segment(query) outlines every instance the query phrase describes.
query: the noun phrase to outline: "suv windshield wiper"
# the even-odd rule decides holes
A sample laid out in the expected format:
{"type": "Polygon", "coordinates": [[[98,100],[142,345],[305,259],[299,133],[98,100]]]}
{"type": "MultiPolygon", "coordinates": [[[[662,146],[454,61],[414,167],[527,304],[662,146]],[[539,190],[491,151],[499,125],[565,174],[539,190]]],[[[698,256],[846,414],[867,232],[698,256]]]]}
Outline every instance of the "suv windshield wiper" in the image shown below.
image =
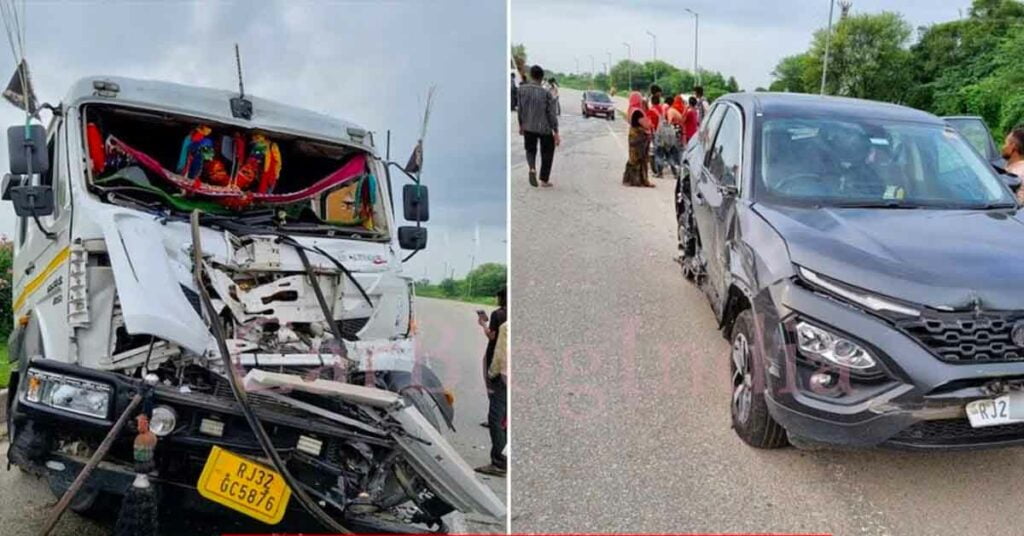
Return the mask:
{"type": "Polygon", "coordinates": [[[830,204],[827,206],[835,208],[882,208],[905,209],[912,209],[925,208],[931,206],[918,203],[909,203],[899,200],[877,200],[873,201],[867,201],[845,202],[830,204]]]}

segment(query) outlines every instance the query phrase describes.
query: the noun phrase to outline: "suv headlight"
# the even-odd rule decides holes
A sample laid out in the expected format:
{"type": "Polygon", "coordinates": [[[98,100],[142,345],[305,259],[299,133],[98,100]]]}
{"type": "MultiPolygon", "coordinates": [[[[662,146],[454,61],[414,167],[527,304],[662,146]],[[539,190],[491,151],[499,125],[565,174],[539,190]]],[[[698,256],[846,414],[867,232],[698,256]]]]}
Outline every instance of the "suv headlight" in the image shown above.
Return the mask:
{"type": "Polygon", "coordinates": [[[23,397],[26,402],[42,405],[69,412],[106,420],[108,415],[112,389],[109,385],[59,374],[30,369],[27,373],[27,385],[23,397]]]}
{"type": "Polygon", "coordinates": [[[804,353],[821,358],[833,364],[853,370],[865,370],[876,366],[876,361],[870,353],[858,344],[842,336],[804,321],[799,321],[796,325],[796,331],[798,348],[804,353]]]}

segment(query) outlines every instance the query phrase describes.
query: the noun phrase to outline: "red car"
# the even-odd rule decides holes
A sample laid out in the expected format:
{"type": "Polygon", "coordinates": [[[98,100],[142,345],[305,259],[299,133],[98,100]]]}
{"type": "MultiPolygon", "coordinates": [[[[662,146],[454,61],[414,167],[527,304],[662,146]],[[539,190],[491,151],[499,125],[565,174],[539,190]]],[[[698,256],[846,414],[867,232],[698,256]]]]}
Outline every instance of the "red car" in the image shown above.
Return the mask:
{"type": "Polygon", "coordinates": [[[581,104],[581,112],[584,117],[599,116],[603,116],[610,120],[614,119],[615,115],[615,109],[610,97],[604,91],[584,91],[581,104]]]}

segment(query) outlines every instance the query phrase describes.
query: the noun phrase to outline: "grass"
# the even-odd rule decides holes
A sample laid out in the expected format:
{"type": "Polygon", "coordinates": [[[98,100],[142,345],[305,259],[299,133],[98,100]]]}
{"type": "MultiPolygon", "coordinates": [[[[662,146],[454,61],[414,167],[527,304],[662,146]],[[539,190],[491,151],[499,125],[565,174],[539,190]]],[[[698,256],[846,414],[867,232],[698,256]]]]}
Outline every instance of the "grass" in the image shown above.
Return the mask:
{"type": "Polygon", "coordinates": [[[441,299],[492,306],[496,306],[496,298],[491,296],[446,296],[439,287],[417,285],[416,292],[416,296],[441,299]]]}
{"type": "Polygon", "coordinates": [[[5,388],[8,384],[10,372],[10,364],[8,361],[8,350],[6,345],[2,345],[0,348],[0,388],[5,388]]]}

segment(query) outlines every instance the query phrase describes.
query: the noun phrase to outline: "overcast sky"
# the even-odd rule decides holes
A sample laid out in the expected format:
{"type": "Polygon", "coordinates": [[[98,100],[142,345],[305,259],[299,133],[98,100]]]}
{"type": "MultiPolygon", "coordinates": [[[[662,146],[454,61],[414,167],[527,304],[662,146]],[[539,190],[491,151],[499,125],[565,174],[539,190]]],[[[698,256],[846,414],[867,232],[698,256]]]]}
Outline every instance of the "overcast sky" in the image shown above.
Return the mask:
{"type": "MultiPolygon", "coordinates": [[[[240,44],[247,93],[290,103],[355,122],[379,133],[376,139],[383,148],[385,130],[392,129],[392,158],[404,163],[416,140],[428,86],[438,85],[425,146],[424,183],[431,187],[430,245],[406,266],[412,276],[440,279],[447,261],[462,275],[472,262],[505,262],[506,242],[506,6],[496,0],[317,1],[307,0],[286,2],[28,2],[26,48],[36,92],[41,101],[59,102],[73,81],[87,75],[105,74],[155,79],[226,89],[237,88],[232,44],[240,44]]],[[[0,204],[0,232],[12,237],[14,217],[10,203],[0,204]]],[[[15,65],[10,50],[0,52],[0,83],[5,84],[15,65]]],[[[23,121],[18,110],[3,101],[0,105],[0,121],[8,125],[23,121]]],[[[7,169],[5,152],[0,151],[0,169],[7,169]]]]}
{"type": "MultiPolygon", "coordinates": [[[[699,66],[735,76],[741,88],[751,90],[758,86],[767,87],[771,81],[770,73],[780,58],[807,50],[814,29],[826,27],[830,0],[512,0],[511,41],[526,46],[529,61],[560,72],[573,72],[576,68],[574,57],[578,57],[580,71],[590,72],[592,55],[598,72],[611,51],[613,64],[625,58],[628,51],[622,42],[630,42],[633,60],[646,61],[653,57],[653,40],[646,32],[651,30],[657,37],[657,57],[680,67],[692,68],[694,49],[694,17],[683,9],[688,7],[699,14],[699,66]]],[[[853,0],[852,12],[876,12],[884,9],[900,11],[914,27],[958,18],[960,8],[966,18],[970,0],[853,0]]]]}

